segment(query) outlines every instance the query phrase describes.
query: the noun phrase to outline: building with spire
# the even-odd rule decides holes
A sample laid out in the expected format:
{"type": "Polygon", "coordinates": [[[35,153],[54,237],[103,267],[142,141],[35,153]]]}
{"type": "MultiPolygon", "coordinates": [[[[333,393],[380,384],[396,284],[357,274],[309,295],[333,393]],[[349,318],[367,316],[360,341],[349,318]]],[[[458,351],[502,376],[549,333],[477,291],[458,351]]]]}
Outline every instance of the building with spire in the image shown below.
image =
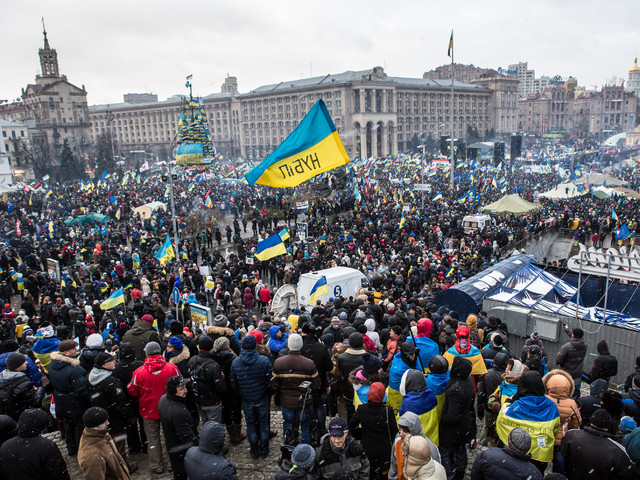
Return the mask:
{"type": "Polygon", "coordinates": [[[59,165],[59,159],[64,141],[67,140],[72,152],[80,159],[84,158],[89,151],[91,138],[89,113],[87,102],[87,93],[84,86],[78,87],[69,82],[66,76],[60,74],[57,51],[50,46],[43,20],[44,45],[38,52],[42,72],[36,76],[35,83],[27,85],[22,91],[25,121],[29,127],[31,149],[18,159],[30,163],[38,176],[47,173],[56,174],[51,168],[59,165]]]}
{"type": "Polygon", "coordinates": [[[634,93],[637,99],[640,99],[640,66],[638,66],[638,58],[636,57],[633,65],[630,69],[628,73],[628,79],[625,90],[628,92],[634,93]]]}

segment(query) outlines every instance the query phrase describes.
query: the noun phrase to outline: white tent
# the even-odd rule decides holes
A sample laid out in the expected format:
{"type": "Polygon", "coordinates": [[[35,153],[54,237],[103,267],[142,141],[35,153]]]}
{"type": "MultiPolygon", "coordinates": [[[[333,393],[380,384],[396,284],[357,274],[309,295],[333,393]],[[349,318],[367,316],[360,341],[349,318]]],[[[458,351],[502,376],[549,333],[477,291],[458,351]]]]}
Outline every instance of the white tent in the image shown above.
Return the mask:
{"type": "Polygon", "coordinates": [[[139,206],[134,209],[134,214],[140,214],[143,219],[150,218],[153,213],[157,210],[161,208],[165,210],[167,208],[165,203],[156,201],[139,206]]]}
{"type": "Polygon", "coordinates": [[[540,194],[541,197],[552,199],[561,199],[572,198],[580,195],[575,184],[571,182],[567,183],[562,183],[558,185],[552,189],[546,192],[540,194]]]}

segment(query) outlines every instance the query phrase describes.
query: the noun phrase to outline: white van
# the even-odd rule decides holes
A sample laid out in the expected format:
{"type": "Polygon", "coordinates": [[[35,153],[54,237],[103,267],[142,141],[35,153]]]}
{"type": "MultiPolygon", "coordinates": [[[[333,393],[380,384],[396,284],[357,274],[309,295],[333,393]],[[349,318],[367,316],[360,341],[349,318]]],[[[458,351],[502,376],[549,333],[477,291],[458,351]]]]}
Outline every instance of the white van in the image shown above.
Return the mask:
{"type": "Polygon", "coordinates": [[[297,286],[297,293],[298,305],[313,306],[309,302],[309,297],[312,289],[316,283],[322,276],[326,277],[328,293],[323,295],[319,298],[323,304],[327,302],[330,297],[336,298],[340,296],[347,298],[351,296],[355,297],[362,286],[369,289],[369,281],[363,273],[355,269],[346,267],[334,267],[304,274],[301,275],[297,286]]]}
{"type": "Polygon", "coordinates": [[[491,216],[484,214],[477,213],[474,215],[468,215],[463,218],[463,226],[465,233],[470,234],[477,230],[482,230],[486,226],[491,224],[491,216]]]}

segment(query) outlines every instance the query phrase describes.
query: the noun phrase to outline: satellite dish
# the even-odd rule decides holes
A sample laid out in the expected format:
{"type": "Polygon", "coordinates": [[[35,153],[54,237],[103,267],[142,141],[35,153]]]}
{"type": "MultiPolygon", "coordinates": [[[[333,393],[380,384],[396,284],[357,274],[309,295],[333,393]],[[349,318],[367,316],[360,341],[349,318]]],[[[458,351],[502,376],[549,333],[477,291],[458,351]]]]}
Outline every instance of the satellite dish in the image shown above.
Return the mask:
{"type": "Polygon", "coordinates": [[[290,284],[286,284],[278,289],[273,298],[271,305],[271,309],[275,315],[283,315],[298,307],[297,292],[295,287],[290,284]]]}

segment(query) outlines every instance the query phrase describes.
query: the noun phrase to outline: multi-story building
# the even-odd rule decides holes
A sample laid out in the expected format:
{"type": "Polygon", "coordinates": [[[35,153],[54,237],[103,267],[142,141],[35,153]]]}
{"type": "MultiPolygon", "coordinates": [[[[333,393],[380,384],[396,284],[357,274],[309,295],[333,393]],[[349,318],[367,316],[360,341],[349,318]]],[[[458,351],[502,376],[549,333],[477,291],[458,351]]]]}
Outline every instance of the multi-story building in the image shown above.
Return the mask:
{"type": "MultiPolygon", "coordinates": [[[[477,67],[472,64],[467,65],[454,63],[454,71],[455,79],[463,83],[472,83],[473,80],[485,74],[492,69],[477,67]]],[[[443,80],[451,79],[451,64],[446,64],[437,67],[434,69],[424,73],[422,78],[427,79],[443,80]]]]}
{"type": "MultiPolygon", "coordinates": [[[[28,153],[30,150],[30,144],[28,130],[28,125],[25,123],[8,121],[0,118],[0,136],[8,158],[8,162],[14,181],[21,180],[28,180],[33,178],[33,170],[31,165],[27,158],[28,153]]],[[[0,171],[4,165],[0,161],[0,171]]],[[[7,183],[14,183],[10,181],[7,183]]]]}
{"type": "MultiPolygon", "coordinates": [[[[238,94],[236,78],[229,76],[219,93],[202,98],[216,148],[223,154],[251,159],[263,158],[276,148],[298,124],[319,98],[324,100],[350,156],[390,155],[406,150],[416,137],[450,133],[450,82],[417,78],[388,77],[381,66],[370,70],[345,72],[340,74],[288,81],[262,86],[244,94],[238,94]]],[[[107,119],[113,114],[112,131],[121,151],[150,149],[159,144],[164,146],[164,155],[170,155],[180,110],[181,99],[177,97],[161,102],[92,106],[90,109],[94,139],[109,128],[107,119]]],[[[492,93],[482,86],[454,82],[454,128],[456,136],[464,136],[468,126],[476,127],[480,132],[490,128],[489,101],[492,93]]]]}
{"type": "Polygon", "coordinates": [[[547,76],[543,76],[538,78],[535,77],[535,70],[528,70],[528,62],[520,62],[516,64],[509,65],[508,72],[513,75],[511,72],[515,72],[515,77],[519,80],[518,91],[519,96],[523,97],[528,95],[541,93],[548,88],[552,86],[558,86],[560,83],[556,77],[552,78],[547,76]]]}
{"type": "Polygon", "coordinates": [[[59,164],[59,157],[65,139],[78,158],[83,158],[89,150],[90,144],[89,117],[87,102],[87,93],[84,87],[78,87],[70,83],[65,75],[60,75],[56,50],[50,47],[45,29],[44,33],[44,46],[39,52],[41,74],[37,75],[35,84],[29,84],[22,92],[26,121],[33,120],[33,127],[28,131],[38,168],[43,171],[49,171],[50,167],[59,164]]]}
{"type": "Polygon", "coordinates": [[[481,85],[492,92],[489,102],[489,114],[491,121],[491,126],[498,135],[512,134],[518,132],[518,87],[519,81],[513,76],[502,75],[494,70],[490,70],[472,80],[473,84],[481,85]]]}
{"type": "Polygon", "coordinates": [[[634,60],[634,63],[628,73],[628,80],[626,84],[625,90],[634,94],[638,100],[640,97],[640,68],[638,65],[638,61],[637,56],[634,60]]]}

